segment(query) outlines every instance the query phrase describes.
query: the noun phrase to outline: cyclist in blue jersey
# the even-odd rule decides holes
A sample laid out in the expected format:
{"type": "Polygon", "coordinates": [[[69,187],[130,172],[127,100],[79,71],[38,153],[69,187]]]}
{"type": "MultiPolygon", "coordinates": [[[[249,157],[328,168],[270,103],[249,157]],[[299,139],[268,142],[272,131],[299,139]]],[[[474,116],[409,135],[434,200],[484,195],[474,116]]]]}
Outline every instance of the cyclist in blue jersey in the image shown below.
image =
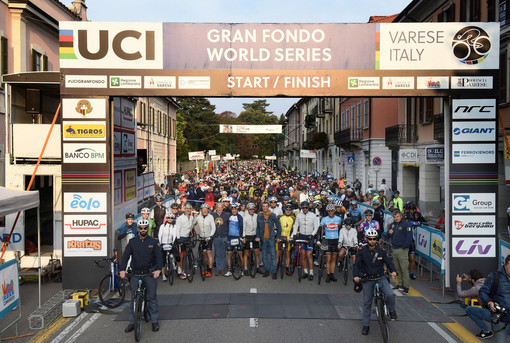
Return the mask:
{"type": "Polygon", "coordinates": [[[363,242],[366,243],[365,232],[370,229],[374,229],[378,234],[379,245],[380,244],[381,234],[382,236],[382,231],[379,225],[379,222],[373,219],[374,212],[370,209],[366,209],[364,213],[365,215],[365,219],[360,225],[359,230],[360,234],[360,238],[363,239],[363,242]]]}
{"type": "MultiPolygon", "coordinates": [[[[333,204],[329,204],[325,207],[328,214],[329,215],[321,219],[321,225],[324,229],[324,236],[326,240],[328,245],[328,249],[326,253],[326,266],[327,274],[326,282],[328,283],[332,281],[336,282],[337,280],[334,275],[335,266],[338,254],[339,232],[341,228],[342,223],[342,219],[335,215],[335,207],[333,204]]],[[[320,246],[321,242],[316,243],[320,246]]]]}
{"type": "Polygon", "coordinates": [[[364,214],[362,210],[358,207],[358,204],[356,200],[352,200],[351,202],[350,200],[350,207],[348,211],[355,227],[357,228],[361,223],[364,219],[364,214]]]}
{"type": "MultiPolygon", "coordinates": [[[[234,242],[239,246],[242,252],[241,238],[243,235],[243,218],[238,212],[240,204],[238,203],[232,203],[231,206],[231,214],[229,218],[229,223],[227,245],[227,261],[228,271],[224,276],[228,277],[232,275],[231,262],[231,256],[233,251],[233,247],[231,243],[234,242]]],[[[242,253],[238,252],[240,260],[242,260],[242,253]]]]}

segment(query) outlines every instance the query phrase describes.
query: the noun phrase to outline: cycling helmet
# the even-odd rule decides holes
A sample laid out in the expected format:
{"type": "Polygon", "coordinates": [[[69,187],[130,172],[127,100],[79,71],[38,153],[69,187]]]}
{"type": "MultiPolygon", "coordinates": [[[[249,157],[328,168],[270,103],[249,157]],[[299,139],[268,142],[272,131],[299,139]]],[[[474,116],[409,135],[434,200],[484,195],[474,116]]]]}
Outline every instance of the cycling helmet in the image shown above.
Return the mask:
{"type": "Polygon", "coordinates": [[[367,210],[366,209],[364,213],[365,215],[366,216],[373,216],[374,212],[372,211],[374,210],[368,209],[367,210]]]}
{"type": "Polygon", "coordinates": [[[230,202],[231,200],[227,197],[225,197],[220,200],[223,202],[230,202]]]}
{"type": "Polygon", "coordinates": [[[286,196],[283,197],[284,202],[285,201],[289,201],[290,199],[290,197],[286,195],[286,196]]]}
{"type": "Polygon", "coordinates": [[[353,224],[353,222],[351,218],[346,218],[343,222],[345,226],[352,226],[353,224]]]}
{"type": "Polygon", "coordinates": [[[334,204],[335,204],[335,207],[342,207],[343,205],[342,201],[340,200],[336,200],[334,204]]]}
{"type": "Polygon", "coordinates": [[[166,215],[166,218],[169,218],[174,219],[175,217],[176,216],[172,213],[170,213],[166,215]]]}
{"type": "Polygon", "coordinates": [[[309,193],[308,191],[308,196],[311,197],[315,196],[314,195],[314,193],[310,191],[309,193]]]}
{"type": "Polygon", "coordinates": [[[130,212],[126,213],[125,217],[126,219],[130,218],[134,218],[134,214],[130,212]]]}
{"type": "Polygon", "coordinates": [[[171,204],[171,208],[174,208],[178,209],[179,208],[179,204],[175,202],[171,204]]]}
{"type": "Polygon", "coordinates": [[[293,209],[292,205],[288,204],[283,208],[286,210],[292,210],[293,209]]]}
{"type": "Polygon", "coordinates": [[[351,202],[350,200],[350,205],[353,206],[357,207],[357,205],[358,205],[356,200],[352,200],[351,202]]]}
{"type": "Polygon", "coordinates": [[[202,208],[200,209],[204,208],[210,209],[210,206],[208,204],[204,203],[205,204],[202,204],[200,208],[202,208]]]}
{"type": "Polygon", "coordinates": [[[277,202],[277,198],[273,196],[271,196],[268,201],[271,202],[277,202]]]}
{"type": "Polygon", "coordinates": [[[146,207],[141,209],[141,213],[144,214],[144,213],[148,214],[150,213],[150,209],[146,207]]]}
{"type": "Polygon", "coordinates": [[[317,207],[318,206],[322,206],[322,202],[319,200],[314,200],[313,203],[313,205],[317,207]]]}
{"type": "Polygon", "coordinates": [[[320,201],[321,200],[321,196],[320,195],[316,195],[314,198],[314,200],[319,200],[320,201]]]}
{"type": "Polygon", "coordinates": [[[257,206],[253,203],[248,203],[247,205],[247,209],[255,209],[256,207],[257,206]]]}
{"type": "Polygon", "coordinates": [[[347,192],[351,192],[352,194],[353,190],[352,188],[348,188],[347,191],[347,192]]]}
{"type": "Polygon", "coordinates": [[[231,208],[236,208],[236,209],[240,207],[240,204],[236,202],[235,202],[231,204],[231,208]]]}
{"type": "Polygon", "coordinates": [[[332,204],[328,204],[326,207],[326,211],[335,211],[335,206],[332,204]]]}
{"type": "Polygon", "coordinates": [[[355,281],[354,286],[354,290],[356,293],[360,293],[363,289],[363,285],[362,282],[358,282],[356,283],[355,281]]]}
{"type": "Polygon", "coordinates": [[[143,219],[139,221],[138,220],[137,226],[139,227],[143,226],[148,227],[150,225],[148,220],[144,219],[143,219]]]}
{"type": "Polygon", "coordinates": [[[190,203],[186,203],[184,207],[185,208],[193,208],[192,204],[190,203]]]}
{"type": "Polygon", "coordinates": [[[162,201],[163,199],[162,195],[160,194],[156,194],[154,198],[155,198],[155,201],[162,201]]]}
{"type": "Polygon", "coordinates": [[[305,201],[301,202],[300,206],[301,208],[306,207],[310,207],[310,205],[308,201],[305,201]]]}
{"type": "Polygon", "coordinates": [[[374,201],[373,199],[373,205],[376,206],[381,205],[381,201],[380,203],[379,199],[375,199],[374,201]]]}
{"type": "Polygon", "coordinates": [[[377,237],[378,235],[378,234],[376,230],[372,228],[369,228],[369,229],[365,231],[365,237],[377,237]]]}

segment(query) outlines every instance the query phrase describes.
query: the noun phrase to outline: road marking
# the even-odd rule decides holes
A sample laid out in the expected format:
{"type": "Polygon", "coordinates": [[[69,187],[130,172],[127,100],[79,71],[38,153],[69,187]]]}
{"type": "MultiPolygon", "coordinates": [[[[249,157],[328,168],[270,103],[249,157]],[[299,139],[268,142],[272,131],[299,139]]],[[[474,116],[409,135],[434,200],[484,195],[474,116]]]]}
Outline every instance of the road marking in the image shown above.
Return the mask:
{"type": "Polygon", "coordinates": [[[88,316],[88,313],[83,313],[85,314],[80,315],[58,335],[51,343],[58,343],[67,336],[72,329],[88,316]]]}
{"type": "Polygon", "coordinates": [[[75,341],[86,329],[91,326],[96,319],[100,317],[101,314],[100,313],[96,313],[86,321],[66,342],[67,343],[71,343],[75,341]]]}
{"type": "Polygon", "coordinates": [[[258,318],[250,318],[250,327],[257,328],[258,328],[258,318]]]}
{"type": "Polygon", "coordinates": [[[69,321],[73,318],[68,317],[64,317],[60,316],[52,323],[33,337],[27,342],[32,343],[41,343],[45,342],[58,330],[69,321]]]}
{"type": "Polygon", "coordinates": [[[250,288],[250,293],[257,293],[257,289],[255,288],[250,288]]]}
{"type": "Polygon", "coordinates": [[[428,322],[426,323],[430,326],[440,335],[449,343],[456,343],[456,340],[455,340],[442,329],[434,322],[428,322]]]}

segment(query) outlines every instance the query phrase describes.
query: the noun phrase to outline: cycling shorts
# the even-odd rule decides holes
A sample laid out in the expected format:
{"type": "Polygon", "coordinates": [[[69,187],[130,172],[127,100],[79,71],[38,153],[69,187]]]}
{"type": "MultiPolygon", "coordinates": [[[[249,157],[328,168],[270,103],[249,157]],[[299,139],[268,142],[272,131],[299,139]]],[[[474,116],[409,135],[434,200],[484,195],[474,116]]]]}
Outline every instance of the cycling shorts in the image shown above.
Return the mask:
{"type": "MultiPolygon", "coordinates": [[[[349,247],[349,251],[352,256],[355,256],[357,252],[357,248],[355,247],[349,247]]],[[[339,249],[342,250],[347,251],[346,247],[343,246],[339,249]]]]}
{"type": "Polygon", "coordinates": [[[288,239],[281,239],[283,240],[277,243],[276,249],[277,251],[282,250],[282,243],[283,243],[282,241],[285,241],[286,243],[286,247],[285,251],[290,251],[291,249],[291,244],[288,239]]]}
{"type": "Polygon", "coordinates": [[[414,238],[410,246],[409,247],[409,254],[415,254],[415,241],[414,238]]]}
{"type": "Polygon", "coordinates": [[[206,250],[211,251],[213,246],[213,238],[211,238],[207,241],[205,241],[202,243],[200,244],[204,244],[203,249],[206,250]]]}
{"type": "Polygon", "coordinates": [[[303,250],[312,251],[313,251],[314,247],[314,238],[307,235],[305,235],[299,234],[297,238],[299,240],[307,240],[310,242],[306,243],[302,243],[302,246],[301,246],[303,250]]]}
{"type": "Polygon", "coordinates": [[[227,250],[228,252],[232,252],[234,250],[234,246],[231,245],[231,240],[238,240],[238,246],[237,244],[238,250],[239,251],[243,251],[243,245],[241,241],[241,238],[233,237],[229,237],[227,240],[227,250]]]}
{"type": "Polygon", "coordinates": [[[181,237],[177,240],[178,250],[179,248],[179,253],[182,254],[186,251],[187,243],[188,245],[190,241],[188,237],[181,237]]]}
{"type": "Polygon", "coordinates": [[[259,249],[260,245],[260,242],[256,241],[255,242],[256,236],[257,235],[252,235],[250,236],[246,236],[246,241],[244,245],[244,249],[249,250],[250,248],[250,242],[253,242],[253,249],[259,249]]]}
{"type": "Polygon", "coordinates": [[[326,253],[329,254],[338,254],[339,251],[338,246],[338,240],[336,239],[327,239],[328,249],[326,253]]]}

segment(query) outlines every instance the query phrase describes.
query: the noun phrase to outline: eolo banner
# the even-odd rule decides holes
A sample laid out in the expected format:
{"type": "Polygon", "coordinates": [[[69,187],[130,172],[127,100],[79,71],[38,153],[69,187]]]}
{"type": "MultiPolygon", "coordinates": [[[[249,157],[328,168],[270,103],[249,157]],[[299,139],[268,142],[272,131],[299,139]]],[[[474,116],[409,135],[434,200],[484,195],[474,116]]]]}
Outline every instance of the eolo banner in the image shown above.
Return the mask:
{"type": "MultiPolygon", "coordinates": [[[[496,263],[496,231],[491,229],[496,216],[498,176],[496,111],[499,80],[500,23],[288,24],[160,23],[120,23],[60,22],[60,68],[62,75],[61,94],[75,102],[100,96],[204,96],[263,97],[282,96],[305,97],[331,96],[338,97],[446,97],[455,101],[444,101],[445,146],[444,157],[446,219],[455,216],[456,223],[446,222],[444,255],[449,278],[470,269],[491,270],[496,263]],[[485,230],[473,231],[478,226],[485,230]]],[[[62,166],[69,174],[70,188],[64,194],[64,201],[86,201],[92,199],[90,211],[77,208],[64,210],[72,216],[87,212],[95,216],[110,212],[111,208],[93,207],[103,194],[107,196],[106,203],[111,203],[111,192],[89,182],[93,178],[106,183],[109,165],[113,156],[106,147],[115,146],[111,138],[101,132],[109,132],[109,119],[90,117],[65,122],[63,134],[65,152],[90,146],[98,153],[107,152],[106,164],[101,155],[91,155],[88,164],[62,166]]],[[[105,247],[101,234],[70,239],[69,252],[82,255],[89,251],[100,254],[98,246],[105,247]]],[[[74,257],[68,254],[75,268],[91,264],[85,257],[74,257]]],[[[409,151],[400,160],[420,160],[409,151]]],[[[301,150],[301,158],[313,158],[314,152],[301,150]]],[[[229,133],[239,129],[225,124],[222,132],[229,133]]],[[[250,128],[242,128],[241,132],[250,132],[250,128]]],[[[108,227],[109,237],[113,228],[108,227]]]]}

